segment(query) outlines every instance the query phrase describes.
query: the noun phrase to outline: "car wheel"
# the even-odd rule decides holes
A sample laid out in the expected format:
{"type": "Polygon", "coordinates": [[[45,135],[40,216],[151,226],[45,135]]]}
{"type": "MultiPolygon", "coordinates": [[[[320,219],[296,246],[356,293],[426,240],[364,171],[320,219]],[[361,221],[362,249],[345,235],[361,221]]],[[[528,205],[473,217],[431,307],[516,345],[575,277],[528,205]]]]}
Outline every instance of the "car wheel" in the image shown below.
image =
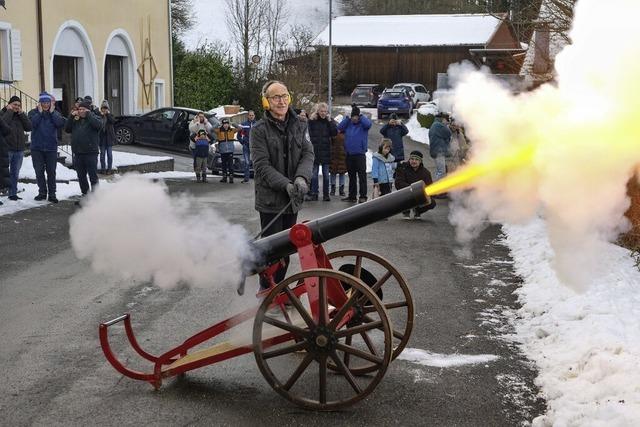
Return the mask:
{"type": "Polygon", "coordinates": [[[124,126],[116,128],[115,132],[116,136],[116,140],[118,144],[128,145],[134,143],[134,136],[133,132],[131,128],[124,126]]]}

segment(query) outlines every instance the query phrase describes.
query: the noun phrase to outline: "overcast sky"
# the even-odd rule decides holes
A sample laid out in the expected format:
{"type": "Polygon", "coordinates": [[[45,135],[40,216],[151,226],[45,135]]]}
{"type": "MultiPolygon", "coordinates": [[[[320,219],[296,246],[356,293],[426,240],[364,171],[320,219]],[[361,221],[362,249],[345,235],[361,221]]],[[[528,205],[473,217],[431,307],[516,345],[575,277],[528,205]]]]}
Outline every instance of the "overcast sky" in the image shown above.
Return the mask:
{"type": "MultiPolygon", "coordinates": [[[[230,35],[226,24],[227,16],[225,0],[192,0],[196,12],[195,17],[196,22],[192,29],[186,33],[183,38],[188,49],[193,49],[206,41],[212,41],[219,40],[231,44],[230,35]]],[[[300,0],[287,0],[287,7],[290,13],[289,23],[301,23],[309,26],[314,33],[318,33],[328,24],[329,6],[329,0],[315,0],[311,2],[300,0]]],[[[334,16],[336,16],[336,7],[334,2],[334,16]]]]}

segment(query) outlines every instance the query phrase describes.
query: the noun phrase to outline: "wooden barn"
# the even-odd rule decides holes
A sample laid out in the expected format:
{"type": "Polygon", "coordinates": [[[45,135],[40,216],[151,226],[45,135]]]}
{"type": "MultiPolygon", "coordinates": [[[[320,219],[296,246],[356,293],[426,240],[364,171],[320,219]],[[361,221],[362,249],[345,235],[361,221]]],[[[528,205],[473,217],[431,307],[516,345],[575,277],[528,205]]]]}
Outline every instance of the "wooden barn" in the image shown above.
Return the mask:
{"type": "MultiPolygon", "coordinates": [[[[392,15],[370,16],[343,16],[334,18],[332,24],[332,44],[347,61],[347,72],[342,85],[343,91],[349,92],[359,83],[377,83],[388,87],[399,82],[413,82],[422,83],[431,91],[436,89],[437,73],[446,73],[450,64],[468,60],[478,65],[487,65],[496,74],[518,74],[524,50],[504,18],[486,14],[453,14],[448,15],[392,15]]],[[[328,25],[316,38],[313,44],[317,46],[328,46],[329,30],[328,25]]]]}

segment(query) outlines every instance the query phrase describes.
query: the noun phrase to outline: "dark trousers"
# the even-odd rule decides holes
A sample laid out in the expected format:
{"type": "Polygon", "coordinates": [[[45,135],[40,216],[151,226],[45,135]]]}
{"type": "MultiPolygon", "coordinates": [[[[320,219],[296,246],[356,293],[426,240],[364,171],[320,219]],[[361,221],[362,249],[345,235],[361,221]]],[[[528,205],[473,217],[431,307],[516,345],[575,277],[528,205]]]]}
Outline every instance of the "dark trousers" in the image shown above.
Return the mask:
{"type": "Polygon", "coordinates": [[[57,156],[57,152],[53,151],[49,151],[31,150],[31,156],[33,165],[35,172],[39,195],[46,195],[48,192],[50,196],[55,196],[56,192],[56,178],[57,156]]]}
{"type": "Polygon", "coordinates": [[[233,176],[233,153],[224,153],[222,154],[221,155],[221,159],[222,175],[225,176],[233,176]]]}
{"type": "Polygon", "coordinates": [[[82,195],[87,194],[90,188],[87,179],[87,175],[89,176],[89,180],[91,184],[91,189],[94,190],[98,183],[97,167],[98,159],[98,153],[81,153],[83,154],[76,153],[74,156],[74,165],[78,178],[82,195]]]}
{"type": "MultiPolygon", "coordinates": [[[[265,230],[265,227],[276,217],[277,213],[270,213],[260,212],[261,229],[263,230],[262,237],[268,236],[290,228],[297,223],[297,214],[282,214],[269,228],[265,230]]],[[[279,269],[274,276],[274,280],[277,284],[285,278],[290,260],[288,255],[284,260],[285,266],[279,269]]],[[[260,289],[263,290],[269,287],[268,281],[260,277],[260,289]]]]}
{"type": "Polygon", "coordinates": [[[359,193],[361,198],[366,198],[367,196],[366,162],[366,158],[365,154],[347,154],[346,158],[346,162],[349,179],[349,193],[348,197],[351,199],[356,199],[358,194],[357,185],[359,184],[359,193]],[[356,183],[356,175],[358,181],[356,183]]]}
{"type": "Polygon", "coordinates": [[[243,144],[243,150],[244,172],[244,179],[245,181],[249,181],[250,177],[250,168],[251,164],[250,153],[250,148],[248,142],[247,144],[243,144]]]}
{"type": "Polygon", "coordinates": [[[391,193],[392,191],[391,183],[381,183],[379,184],[380,196],[382,196],[391,193]]]}
{"type": "MultiPolygon", "coordinates": [[[[426,212],[436,207],[436,203],[434,198],[431,198],[431,203],[427,204],[414,208],[414,211],[419,214],[425,213],[426,212]]],[[[403,214],[410,214],[409,210],[405,211],[403,211],[403,214]]]]}

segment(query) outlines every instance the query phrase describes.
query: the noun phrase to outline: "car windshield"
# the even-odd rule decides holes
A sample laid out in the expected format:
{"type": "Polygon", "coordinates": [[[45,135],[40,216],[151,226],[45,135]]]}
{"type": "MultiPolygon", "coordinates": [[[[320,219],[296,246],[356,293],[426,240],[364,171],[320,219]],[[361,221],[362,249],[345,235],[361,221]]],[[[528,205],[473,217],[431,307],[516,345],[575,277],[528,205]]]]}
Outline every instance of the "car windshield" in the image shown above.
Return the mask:
{"type": "Polygon", "coordinates": [[[357,87],[354,92],[354,94],[359,95],[369,94],[370,93],[372,89],[371,88],[361,87],[357,87]]]}
{"type": "Polygon", "coordinates": [[[405,96],[404,92],[402,91],[388,91],[383,94],[383,98],[400,98],[405,96]]]}

